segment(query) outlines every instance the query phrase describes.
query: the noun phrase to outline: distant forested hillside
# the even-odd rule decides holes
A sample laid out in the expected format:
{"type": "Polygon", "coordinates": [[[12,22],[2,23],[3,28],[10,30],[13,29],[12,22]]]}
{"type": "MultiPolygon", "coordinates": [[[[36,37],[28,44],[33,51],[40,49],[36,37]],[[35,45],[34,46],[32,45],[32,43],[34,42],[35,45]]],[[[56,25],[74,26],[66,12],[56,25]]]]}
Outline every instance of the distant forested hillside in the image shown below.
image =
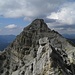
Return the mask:
{"type": "Polygon", "coordinates": [[[0,35],[0,50],[4,50],[4,48],[5,48],[17,37],[14,35],[0,35]]]}
{"type": "Polygon", "coordinates": [[[75,34],[62,34],[62,36],[73,42],[75,45],[75,34]]]}
{"type": "Polygon", "coordinates": [[[75,45],[75,39],[68,39],[71,40],[75,45]]]}

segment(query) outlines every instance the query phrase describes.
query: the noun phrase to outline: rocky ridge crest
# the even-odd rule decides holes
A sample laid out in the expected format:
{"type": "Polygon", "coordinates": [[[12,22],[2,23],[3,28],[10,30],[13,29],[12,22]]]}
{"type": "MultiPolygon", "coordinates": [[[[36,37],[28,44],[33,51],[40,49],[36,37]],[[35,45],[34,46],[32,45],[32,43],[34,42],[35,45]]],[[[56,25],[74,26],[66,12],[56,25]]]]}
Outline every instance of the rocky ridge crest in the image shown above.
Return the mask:
{"type": "Polygon", "coordinates": [[[63,37],[57,32],[48,28],[46,23],[45,23],[43,19],[35,19],[30,25],[24,28],[24,29],[16,38],[6,49],[6,50],[3,51],[5,52],[1,52],[0,55],[1,66],[0,69],[0,75],[73,75],[75,70],[75,64],[74,66],[75,62],[75,47],[71,44],[63,37]],[[72,66],[73,68],[73,69],[71,68],[72,66]]]}

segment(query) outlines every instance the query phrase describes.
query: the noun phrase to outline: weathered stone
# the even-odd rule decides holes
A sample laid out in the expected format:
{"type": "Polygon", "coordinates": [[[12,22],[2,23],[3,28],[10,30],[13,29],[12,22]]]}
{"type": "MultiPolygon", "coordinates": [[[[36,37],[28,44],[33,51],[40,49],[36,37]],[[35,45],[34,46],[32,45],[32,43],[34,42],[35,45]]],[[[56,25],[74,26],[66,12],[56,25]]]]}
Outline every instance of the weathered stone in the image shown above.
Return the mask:
{"type": "Polygon", "coordinates": [[[0,52],[0,75],[6,75],[4,74],[11,75],[73,75],[73,74],[75,70],[75,47],[64,38],[57,32],[48,28],[46,24],[43,19],[37,19],[35,20],[28,26],[24,28],[24,29],[11,44],[2,52],[0,52]]]}

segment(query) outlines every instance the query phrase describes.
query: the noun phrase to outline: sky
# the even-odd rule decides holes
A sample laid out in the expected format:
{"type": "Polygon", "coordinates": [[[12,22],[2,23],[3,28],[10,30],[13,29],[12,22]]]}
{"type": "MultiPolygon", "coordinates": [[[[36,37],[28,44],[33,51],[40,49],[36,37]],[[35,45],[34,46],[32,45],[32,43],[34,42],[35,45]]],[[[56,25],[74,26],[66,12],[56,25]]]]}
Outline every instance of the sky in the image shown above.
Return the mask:
{"type": "Polygon", "coordinates": [[[75,34],[75,0],[0,0],[0,35],[8,35],[12,34],[17,35],[21,32],[22,32],[23,28],[30,24],[31,22],[32,21],[37,18],[39,18],[44,19],[50,29],[55,30],[62,34],[75,34]]]}

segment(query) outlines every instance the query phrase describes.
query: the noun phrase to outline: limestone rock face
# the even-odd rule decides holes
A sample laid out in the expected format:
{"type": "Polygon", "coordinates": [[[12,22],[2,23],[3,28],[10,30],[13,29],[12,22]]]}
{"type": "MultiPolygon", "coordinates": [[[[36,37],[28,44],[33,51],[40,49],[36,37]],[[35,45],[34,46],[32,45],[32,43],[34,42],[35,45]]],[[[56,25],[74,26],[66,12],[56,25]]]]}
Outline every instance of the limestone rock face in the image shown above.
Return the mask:
{"type": "Polygon", "coordinates": [[[74,75],[75,73],[75,47],[69,42],[57,32],[48,28],[46,24],[43,19],[35,19],[31,24],[24,28],[24,29],[16,38],[3,52],[0,52],[0,75],[74,75]]]}

